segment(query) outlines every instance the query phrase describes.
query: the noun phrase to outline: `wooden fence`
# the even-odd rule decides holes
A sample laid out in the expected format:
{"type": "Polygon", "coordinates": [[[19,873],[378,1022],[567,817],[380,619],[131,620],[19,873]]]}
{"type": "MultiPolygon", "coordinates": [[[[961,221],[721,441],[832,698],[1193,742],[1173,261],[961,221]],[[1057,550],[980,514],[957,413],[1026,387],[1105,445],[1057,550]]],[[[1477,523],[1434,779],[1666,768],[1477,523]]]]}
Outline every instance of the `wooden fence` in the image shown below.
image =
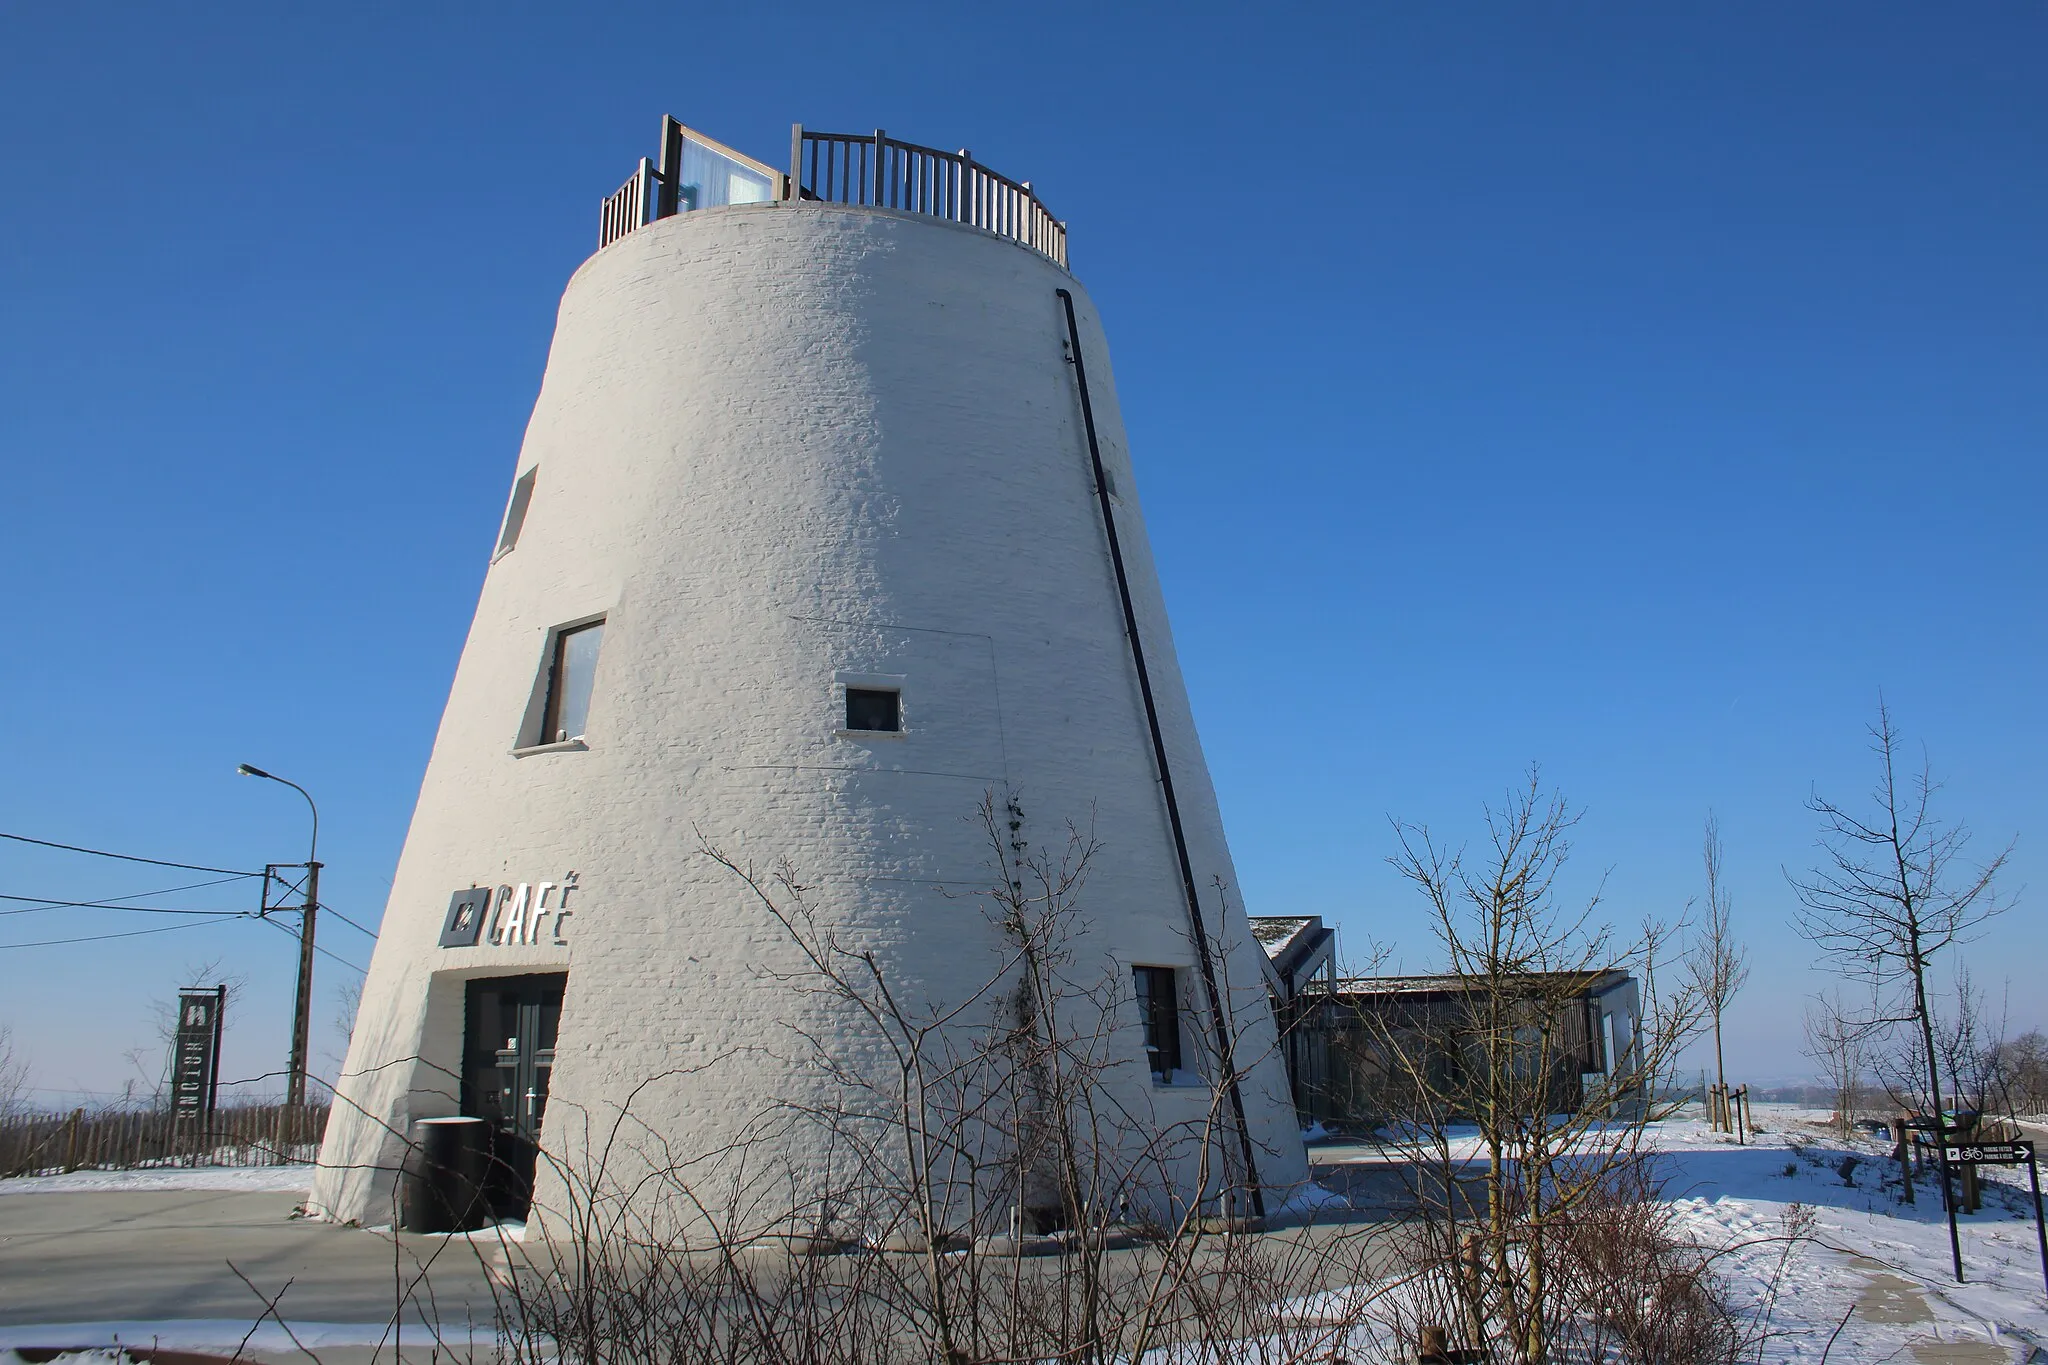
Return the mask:
{"type": "Polygon", "coordinates": [[[799,126],[793,130],[791,181],[801,198],[896,209],[936,216],[993,232],[1038,251],[1064,267],[1067,263],[1067,229],[1035,195],[1029,182],[1012,181],[975,161],[965,149],[953,153],[889,138],[881,129],[871,134],[816,133],[799,126]]]}
{"type": "Polygon", "coordinates": [[[606,246],[649,222],[654,200],[654,169],[650,160],[643,157],[632,177],[601,204],[599,249],[606,246]]]}
{"type": "Polygon", "coordinates": [[[126,1170],[181,1166],[272,1166],[313,1161],[330,1111],[325,1104],[291,1108],[280,1105],[253,1105],[219,1109],[203,1128],[178,1123],[164,1110],[75,1110],[67,1114],[41,1113],[0,1118],[0,1177],[63,1173],[83,1169],[126,1170]]]}

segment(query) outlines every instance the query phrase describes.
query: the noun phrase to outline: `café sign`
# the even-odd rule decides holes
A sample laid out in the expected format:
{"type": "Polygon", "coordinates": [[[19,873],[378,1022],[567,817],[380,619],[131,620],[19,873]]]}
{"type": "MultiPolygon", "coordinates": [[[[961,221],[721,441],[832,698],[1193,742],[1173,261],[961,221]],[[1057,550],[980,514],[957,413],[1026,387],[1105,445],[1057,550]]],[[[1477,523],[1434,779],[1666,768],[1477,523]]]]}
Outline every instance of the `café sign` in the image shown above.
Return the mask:
{"type": "Polygon", "coordinates": [[[578,873],[572,870],[558,880],[491,887],[473,886],[452,894],[439,942],[442,948],[484,946],[505,947],[542,945],[567,946],[566,925],[575,912],[569,903],[578,886],[578,873]]]}

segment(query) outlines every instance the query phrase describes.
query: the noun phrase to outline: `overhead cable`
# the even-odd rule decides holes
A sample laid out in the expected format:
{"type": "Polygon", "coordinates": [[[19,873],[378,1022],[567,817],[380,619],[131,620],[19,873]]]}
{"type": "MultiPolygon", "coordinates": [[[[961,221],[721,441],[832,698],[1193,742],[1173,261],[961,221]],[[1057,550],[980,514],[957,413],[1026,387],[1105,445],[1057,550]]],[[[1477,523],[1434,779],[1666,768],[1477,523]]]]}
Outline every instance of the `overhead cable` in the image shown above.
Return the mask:
{"type": "Polygon", "coordinates": [[[378,938],[378,933],[351,919],[324,902],[319,905],[319,909],[323,912],[332,915],[343,923],[357,930],[374,940],[378,938]]]}
{"type": "MultiPolygon", "coordinates": [[[[102,941],[155,934],[199,927],[204,927],[202,923],[189,922],[152,929],[51,940],[0,944],[0,950],[102,941]]],[[[248,915],[241,916],[254,918],[248,915]]]]}
{"type": "Polygon", "coordinates": [[[181,869],[224,874],[233,877],[261,878],[262,873],[161,860],[59,843],[8,833],[0,832],[0,838],[56,849],[127,861],[181,869]]]}
{"type": "MultiPolygon", "coordinates": [[[[366,976],[367,969],[315,944],[313,948],[315,952],[366,976]]],[[[296,940],[299,936],[298,932],[277,921],[261,916],[251,916],[260,922],[268,925],[296,940]]]]}

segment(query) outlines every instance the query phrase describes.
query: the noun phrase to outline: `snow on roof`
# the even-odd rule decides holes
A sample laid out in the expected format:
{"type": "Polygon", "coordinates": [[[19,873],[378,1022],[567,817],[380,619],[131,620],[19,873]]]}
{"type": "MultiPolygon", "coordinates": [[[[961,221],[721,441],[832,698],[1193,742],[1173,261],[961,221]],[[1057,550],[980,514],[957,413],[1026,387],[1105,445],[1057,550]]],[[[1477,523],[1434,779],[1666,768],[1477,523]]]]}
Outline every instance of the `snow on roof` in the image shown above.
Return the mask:
{"type": "Polygon", "coordinates": [[[1316,922],[1318,917],[1312,916],[1249,916],[1252,933],[1270,959],[1277,959],[1297,937],[1301,932],[1316,922]]]}

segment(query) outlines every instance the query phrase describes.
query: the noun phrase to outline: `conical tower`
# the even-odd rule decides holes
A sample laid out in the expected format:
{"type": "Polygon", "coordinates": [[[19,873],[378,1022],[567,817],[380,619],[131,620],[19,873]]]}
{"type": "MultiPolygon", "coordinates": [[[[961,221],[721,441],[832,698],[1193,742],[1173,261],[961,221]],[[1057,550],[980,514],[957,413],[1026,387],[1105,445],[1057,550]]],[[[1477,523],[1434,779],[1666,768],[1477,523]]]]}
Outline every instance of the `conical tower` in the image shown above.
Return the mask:
{"type": "MultiPolygon", "coordinates": [[[[951,1019],[934,1037],[955,1061],[1020,1028],[1085,1042],[1087,1080],[1120,1118],[1085,1137],[1098,1170],[1082,1200],[1161,1207],[1208,1199],[1252,1213],[1307,1174],[1271,1010],[1172,643],[1096,310],[1066,267],[1065,230],[1029,189],[956,154],[885,137],[795,132],[788,173],[744,157],[667,120],[661,153],[604,205],[600,248],[570,279],[494,553],[399,864],[316,1178],[313,1204],[332,1218],[390,1222],[395,1178],[418,1120],[473,1113],[500,1131],[499,1210],[517,1212],[522,1144],[542,1149],[531,1200],[544,1219],[604,1174],[739,1150],[797,1172],[833,1166],[831,1123],[897,1083],[887,1028],[816,974],[819,945],[885,985],[907,1016],[951,1019]],[[1033,1011],[1023,979],[1037,969],[1067,984],[1033,1011]],[[1014,920],[1059,917],[1031,954],[1014,920]],[[783,864],[802,891],[772,883],[783,864]]],[[[1007,1199],[1046,1201],[1027,1173],[1007,1199]]],[[[1012,1143],[1044,1113],[985,1138],[1012,1143]]]]}

